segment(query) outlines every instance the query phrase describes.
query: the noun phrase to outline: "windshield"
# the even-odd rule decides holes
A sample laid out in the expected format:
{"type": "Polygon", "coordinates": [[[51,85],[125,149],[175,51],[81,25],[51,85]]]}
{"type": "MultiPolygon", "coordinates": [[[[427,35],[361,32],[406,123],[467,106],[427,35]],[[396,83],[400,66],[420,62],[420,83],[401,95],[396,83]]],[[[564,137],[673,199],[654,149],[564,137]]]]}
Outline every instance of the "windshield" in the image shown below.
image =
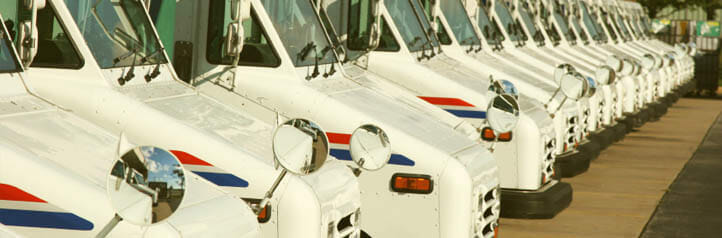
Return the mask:
{"type": "Polygon", "coordinates": [[[574,16],[571,20],[573,26],[578,35],[578,36],[584,43],[588,42],[588,37],[586,33],[580,24],[580,20],[575,17],[574,16]]]}
{"type": "Polygon", "coordinates": [[[337,62],[336,57],[332,51],[332,47],[321,24],[310,0],[262,0],[263,4],[274,26],[277,31],[286,50],[296,67],[318,64],[325,64],[337,62]]]}
{"type": "Polygon", "coordinates": [[[533,20],[531,15],[528,11],[527,6],[525,3],[524,6],[520,8],[519,9],[519,13],[521,17],[523,23],[535,42],[539,43],[544,42],[544,38],[542,37],[535,37],[539,34],[541,34],[537,28],[533,20]]]}
{"type": "Polygon", "coordinates": [[[6,32],[4,27],[0,27],[0,72],[4,73],[7,72],[15,72],[20,70],[20,67],[16,59],[12,50],[12,43],[6,32]]]}
{"type": "MultiPolygon", "coordinates": [[[[426,48],[430,44],[429,39],[426,35],[422,24],[425,29],[430,29],[430,26],[428,22],[424,21],[423,16],[424,18],[423,12],[416,12],[416,6],[412,7],[412,4],[417,5],[415,0],[410,1],[398,0],[396,1],[384,1],[384,3],[389,12],[401,35],[410,52],[415,52],[426,48]],[[421,22],[418,20],[422,17],[421,22]]],[[[433,46],[438,46],[438,42],[431,39],[433,46]]]]}
{"type": "Polygon", "coordinates": [[[586,3],[580,0],[580,4],[582,12],[582,17],[584,24],[587,28],[588,32],[594,40],[606,41],[606,36],[603,31],[603,30],[599,28],[598,24],[596,22],[596,16],[589,13],[586,3]]]}
{"type": "Polygon", "coordinates": [[[485,9],[480,7],[478,11],[477,23],[483,35],[487,40],[488,44],[492,45],[496,45],[500,44],[500,38],[501,34],[496,24],[491,24],[491,23],[485,9]]]}
{"type": "Polygon", "coordinates": [[[568,42],[569,41],[576,41],[576,40],[573,34],[570,30],[568,25],[566,21],[561,15],[558,11],[554,11],[552,15],[559,26],[559,27],[561,31],[562,35],[564,35],[568,42]]]}
{"type": "Polygon", "coordinates": [[[441,2],[440,5],[442,11],[447,20],[450,27],[453,33],[460,45],[477,45],[481,43],[475,32],[466,11],[459,0],[447,0],[441,2]]]}
{"type": "Polygon", "coordinates": [[[509,35],[511,40],[514,41],[519,41],[520,39],[518,34],[512,34],[512,29],[515,26],[513,20],[509,11],[506,7],[503,2],[497,0],[496,4],[495,5],[495,11],[499,17],[503,28],[504,26],[506,30],[506,31],[509,35]]]}
{"type": "Polygon", "coordinates": [[[629,31],[625,24],[623,19],[621,16],[617,16],[617,20],[616,23],[617,29],[619,29],[622,33],[623,35],[629,39],[631,36],[629,31]]]}
{"type": "Polygon", "coordinates": [[[66,4],[97,62],[101,68],[121,67],[125,66],[151,64],[166,63],[162,50],[151,24],[145,14],[145,10],[138,0],[65,0],[66,4]]]}

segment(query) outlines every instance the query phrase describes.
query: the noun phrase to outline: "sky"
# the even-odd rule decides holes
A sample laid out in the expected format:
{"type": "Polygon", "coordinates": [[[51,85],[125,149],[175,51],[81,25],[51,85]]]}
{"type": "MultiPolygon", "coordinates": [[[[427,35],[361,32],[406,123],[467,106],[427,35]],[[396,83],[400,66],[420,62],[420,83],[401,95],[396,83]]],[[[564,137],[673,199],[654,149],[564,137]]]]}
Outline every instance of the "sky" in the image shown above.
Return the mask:
{"type": "Polygon", "coordinates": [[[175,189],[181,188],[181,182],[183,178],[178,176],[173,173],[174,168],[180,167],[179,163],[172,154],[165,150],[149,146],[141,146],[141,151],[146,158],[146,166],[148,169],[148,182],[165,182],[175,189]]]}

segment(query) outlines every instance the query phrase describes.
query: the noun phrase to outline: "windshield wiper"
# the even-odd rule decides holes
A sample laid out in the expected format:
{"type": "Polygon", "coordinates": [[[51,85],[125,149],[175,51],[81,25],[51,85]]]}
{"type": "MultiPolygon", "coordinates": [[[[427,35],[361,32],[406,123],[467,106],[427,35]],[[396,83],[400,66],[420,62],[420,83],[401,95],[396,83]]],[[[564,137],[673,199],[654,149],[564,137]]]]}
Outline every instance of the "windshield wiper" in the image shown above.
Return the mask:
{"type": "MultiPolygon", "coordinates": [[[[334,48],[330,46],[325,46],[321,51],[321,55],[316,57],[317,59],[316,63],[316,67],[318,67],[318,61],[322,61],[322,60],[326,59],[328,52],[332,50],[334,48]]],[[[323,74],[324,78],[331,76],[336,73],[335,66],[335,65],[332,61],[331,66],[331,68],[326,72],[323,74]]]]}
{"type": "Polygon", "coordinates": [[[119,84],[122,86],[127,82],[131,80],[135,77],[134,70],[134,69],[136,62],[138,52],[135,48],[132,53],[134,57],[133,58],[132,64],[130,69],[123,74],[121,76],[118,80],[119,84]]]}

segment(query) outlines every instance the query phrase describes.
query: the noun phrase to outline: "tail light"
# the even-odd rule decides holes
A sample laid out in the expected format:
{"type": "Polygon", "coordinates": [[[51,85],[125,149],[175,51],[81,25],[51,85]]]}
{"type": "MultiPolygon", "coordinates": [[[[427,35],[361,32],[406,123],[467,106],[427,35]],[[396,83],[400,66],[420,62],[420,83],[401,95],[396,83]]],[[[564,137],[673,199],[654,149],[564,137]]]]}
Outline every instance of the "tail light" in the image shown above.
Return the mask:
{"type": "Polygon", "coordinates": [[[397,173],[392,176],[391,181],[391,189],[396,192],[403,193],[429,194],[433,191],[433,182],[430,176],[426,175],[412,174],[407,174],[397,173]]]}
{"type": "Polygon", "coordinates": [[[511,141],[512,137],[512,132],[508,132],[499,134],[497,137],[495,133],[491,128],[487,127],[486,127],[482,129],[482,131],[481,136],[483,140],[488,141],[497,141],[506,142],[511,141]]]}

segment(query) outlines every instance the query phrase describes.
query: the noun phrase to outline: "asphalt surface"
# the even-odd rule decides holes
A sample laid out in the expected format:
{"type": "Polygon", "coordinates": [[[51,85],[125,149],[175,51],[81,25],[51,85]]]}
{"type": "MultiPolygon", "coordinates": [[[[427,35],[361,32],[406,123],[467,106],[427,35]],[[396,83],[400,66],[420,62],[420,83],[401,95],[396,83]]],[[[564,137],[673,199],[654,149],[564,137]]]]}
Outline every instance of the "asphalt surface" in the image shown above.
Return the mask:
{"type": "MultiPolygon", "coordinates": [[[[571,184],[574,190],[574,197],[570,206],[552,219],[536,220],[510,219],[500,219],[499,237],[639,237],[657,208],[660,201],[697,149],[722,110],[722,100],[711,100],[682,98],[658,121],[648,123],[629,134],[623,140],[612,145],[601,153],[586,173],[562,180],[571,184]]],[[[714,203],[713,194],[698,190],[699,205],[708,198],[710,203],[714,203]]],[[[705,169],[718,172],[716,184],[722,184],[722,167],[710,167],[705,169]]],[[[721,219],[709,221],[722,227],[722,213],[712,210],[721,219]]],[[[713,235],[693,235],[689,237],[722,237],[722,232],[718,232],[713,235]]],[[[722,196],[717,196],[716,207],[722,206],[722,196]]],[[[652,231],[657,224],[651,221],[647,231],[652,231]]],[[[688,187],[687,190],[704,189],[701,187],[688,187]]],[[[717,190],[718,194],[722,194],[722,189],[709,187],[717,190]]],[[[654,234],[646,237],[664,237],[654,234]]],[[[680,189],[679,193],[689,193],[680,189]]],[[[706,205],[698,209],[706,209],[706,205]]],[[[717,153],[722,153],[719,147],[717,153]]]]}
{"type": "Polygon", "coordinates": [[[644,238],[671,237],[722,237],[722,231],[722,117],[718,117],[704,140],[691,159],[680,173],[663,198],[640,237],[644,238]]]}

